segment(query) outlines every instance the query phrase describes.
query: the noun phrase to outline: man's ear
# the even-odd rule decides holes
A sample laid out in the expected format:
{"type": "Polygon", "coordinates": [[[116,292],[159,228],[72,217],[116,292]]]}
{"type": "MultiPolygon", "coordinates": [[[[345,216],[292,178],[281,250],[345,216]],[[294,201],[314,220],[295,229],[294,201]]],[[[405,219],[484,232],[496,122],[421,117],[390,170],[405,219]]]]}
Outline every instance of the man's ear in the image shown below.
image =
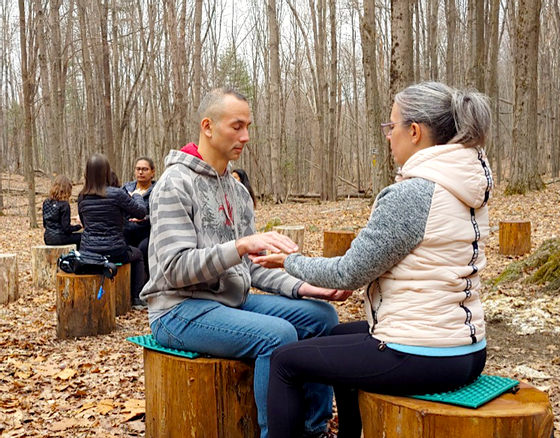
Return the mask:
{"type": "Polygon", "coordinates": [[[201,124],[201,131],[206,137],[211,138],[212,136],[212,131],[213,123],[211,119],[207,117],[202,119],[201,124]]]}
{"type": "Polygon", "coordinates": [[[422,136],[422,130],[420,125],[419,124],[414,122],[410,126],[411,140],[414,145],[418,145],[422,136]]]}

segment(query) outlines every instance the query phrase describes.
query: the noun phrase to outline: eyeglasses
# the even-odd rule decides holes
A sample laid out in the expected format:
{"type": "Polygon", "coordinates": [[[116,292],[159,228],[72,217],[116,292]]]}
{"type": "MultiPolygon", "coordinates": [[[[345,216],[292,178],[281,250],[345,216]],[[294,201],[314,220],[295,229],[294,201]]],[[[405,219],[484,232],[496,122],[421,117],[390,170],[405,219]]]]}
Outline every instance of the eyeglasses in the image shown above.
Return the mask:
{"type": "Polygon", "coordinates": [[[149,171],[151,169],[148,167],[135,167],[135,171],[140,172],[140,171],[145,172],[149,171]]]}
{"type": "Polygon", "coordinates": [[[396,121],[398,122],[393,122],[383,123],[381,124],[381,128],[383,135],[388,137],[389,136],[392,134],[392,131],[397,123],[401,123],[401,121],[396,121]]]}

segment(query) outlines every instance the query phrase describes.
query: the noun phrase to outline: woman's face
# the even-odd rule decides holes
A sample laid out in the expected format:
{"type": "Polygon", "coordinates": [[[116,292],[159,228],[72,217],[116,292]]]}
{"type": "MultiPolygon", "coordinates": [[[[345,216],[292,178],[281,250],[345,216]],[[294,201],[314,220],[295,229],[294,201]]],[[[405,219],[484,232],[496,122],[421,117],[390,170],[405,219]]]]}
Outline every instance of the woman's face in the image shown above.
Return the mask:
{"type": "Polygon", "coordinates": [[[238,181],[241,182],[240,176],[235,172],[232,172],[232,176],[238,181]]]}
{"type": "Polygon", "coordinates": [[[394,123],[392,131],[386,137],[390,142],[392,155],[395,161],[398,165],[403,166],[410,157],[418,150],[412,141],[411,127],[402,123],[402,117],[399,105],[394,102],[391,113],[390,122],[394,123]]]}
{"type": "Polygon", "coordinates": [[[135,178],[137,182],[151,182],[154,176],[154,169],[152,169],[149,162],[145,160],[140,160],[136,163],[135,170],[135,178]]]}

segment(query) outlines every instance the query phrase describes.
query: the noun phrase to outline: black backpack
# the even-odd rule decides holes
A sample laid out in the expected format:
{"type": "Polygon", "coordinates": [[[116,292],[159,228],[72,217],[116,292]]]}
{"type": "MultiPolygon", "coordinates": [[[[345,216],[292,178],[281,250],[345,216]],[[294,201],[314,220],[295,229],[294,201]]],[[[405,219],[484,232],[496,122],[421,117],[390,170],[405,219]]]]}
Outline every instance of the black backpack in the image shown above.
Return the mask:
{"type": "Polygon", "coordinates": [[[67,273],[73,273],[78,275],[83,274],[88,274],[103,275],[98,295],[99,300],[104,293],[103,284],[105,278],[112,280],[117,273],[117,266],[109,261],[106,257],[93,252],[73,250],[66,254],[64,254],[59,257],[57,264],[59,269],[67,273]]]}

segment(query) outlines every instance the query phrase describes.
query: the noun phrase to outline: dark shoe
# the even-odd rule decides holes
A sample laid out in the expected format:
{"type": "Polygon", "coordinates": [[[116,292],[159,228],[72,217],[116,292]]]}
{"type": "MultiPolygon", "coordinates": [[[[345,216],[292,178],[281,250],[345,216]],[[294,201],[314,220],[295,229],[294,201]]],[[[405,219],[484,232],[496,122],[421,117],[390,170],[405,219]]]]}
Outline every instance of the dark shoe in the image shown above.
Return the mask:
{"type": "Polygon", "coordinates": [[[132,304],[132,308],[138,310],[142,310],[147,308],[147,303],[146,301],[139,298],[133,298],[132,304]]]}

